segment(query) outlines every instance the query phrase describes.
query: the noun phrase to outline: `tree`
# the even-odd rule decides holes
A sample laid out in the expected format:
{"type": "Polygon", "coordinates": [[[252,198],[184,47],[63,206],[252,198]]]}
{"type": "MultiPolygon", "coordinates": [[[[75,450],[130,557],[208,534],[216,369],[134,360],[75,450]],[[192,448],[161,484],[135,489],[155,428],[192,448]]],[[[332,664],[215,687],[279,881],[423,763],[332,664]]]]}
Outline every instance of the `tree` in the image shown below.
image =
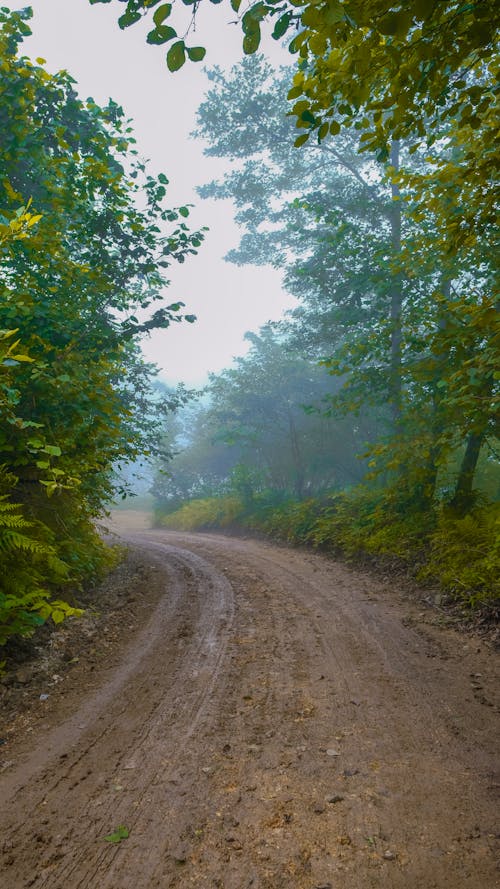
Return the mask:
{"type": "MultiPolygon", "coordinates": [[[[298,128],[305,130],[294,142],[299,147],[314,133],[320,142],[350,127],[356,131],[362,150],[375,152],[380,160],[388,160],[394,140],[407,140],[413,148],[422,143],[431,146],[452,123],[456,147],[466,146],[455,182],[462,196],[463,218],[468,235],[494,222],[495,209],[491,186],[497,169],[496,145],[498,140],[497,21],[495,0],[477,0],[468,4],[455,0],[412,0],[387,5],[386,0],[260,0],[241,11],[241,0],[230,0],[231,9],[238,14],[242,25],[244,53],[251,54],[259,49],[262,23],[268,19],[275,20],[273,36],[277,40],[292,32],[289,50],[299,58],[289,95],[298,128]]],[[[119,21],[120,27],[127,27],[152,14],[154,26],[147,39],[152,44],[172,43],[166,57],[169,70],[176,71],[189,59],[199,62],[205,55],[202,47],[187,48],[185,42],[195,23],[200,0],[166,3],[155,0],[120,0],[127,6],[119,21]],[[180,23],[182,39],[170,23],[183,5],[189,8],[188,20],[180,23]]],[[[439,164],[435,174],[439,183],[446,182],[449,170],[439,164]]],[[[89,0],[92,4],[111,0],[89,0]]]]}
{"type": "MultiPolygon", "coordinates": [[[[487,367],[482,354],[499,359],[494,337],[492,301],[495,274],[483,242],[475,239],[450,253],[448,208],[452,221],[457,196],[446,191],[431,202],[432,213],[422,210],[419,187],[434,172],[427,157],[395,142],[389,164],[376,163],[356,152],[356,139],[344,133],[334,143],[306,144],[299,152],[293,151],[281,84],[290,76],[285,70],[279,78],[261,58],[247,59],[226,77],[218,68],[209,74],[211,87],[199,110],[197,135],[207,140],[207,153],[232,160],[232,171],[220,182],[213,182],[199,189],[202,196],[232,198],[237,208],[236,218],[244,230],[240,244],[227,258],[238,263],[272,263],[284,271],[284,285],[301,300],[298,308],[291,313],[289,334],[305,355],[326,361],[326,366],[343,380],[345,386],[331,394],[332,411],[367,410],[367,405],[378,405],[379,417],[386,419],[385,437],[377,444],[372,463],[405,478],[412,496],[433,498],[439,474],[470,432],[469,415],[451,394],[460,381],[464,398],[476,406],[474,426],[481,425],[487,437],[493,434],[494,401],[477,397],[479,385],[492,394],[492,365],[487,367]],[[468,321],[482,305],[481,337],[468,321]],[[470,332],[469,353],[458,347],[462,327],[470,332]],[[460,369],[466,363],[478,369],[467,377],[460,369]],[[422,460],[414,461],[415,450],[421,450],[422,460]],[[226,109],[223,121],[219,113],[221,104],[226,109]]],[[[441,159],[451,166],[454,162],[453,149],[441,144],[441,159]]]]}
{"type": "Polygon", "coordinates": [[[154,491],[160,502],[175,509],[183,499],[209,496],[235,489],[249,504],[258,493],[270,491],[283,495],[292,494],[298,498],[351,485],[360,481],[366,466],[355,456],[363,447],[370,427],[366,420],[349,418],[328,420],[320,415],[322,401],[333,385],[323,369],[300,356],[290,348],[277,326],[266,325],[257,333],[246,334],[251,346],[246,357],[237,359],[234,367],[212,376],[207,388],[208,404],[200,406],[179,437],[179,455],[172,461],[170,478],[164,476],[156,481],[154,491]]]}
{"type": "MultiPolygon", "coordinates": [[[[182,315],[182,303],[165,304],[168,265],[196,253],[204,232],[190,232],[185,221],[190,209],[164,207],[167,176],[152,177],[135,152],[132,130],[121,109],[112,101],[105,109],[79,99],[68,73],[51,74],[17,53],[18,44],[29,31],[29,12],[14,13],[0,10],[0,54],[3,60],[0,87],[0,127],[5,136],[0,145],[0,228],[2,271],[0,303],[0,329],[9,332],[0,375],[0,463],[7,471],[1,493],[20,509],[25,522],[65,568],[65,582],[77,583],[109,560],[93,524],[113,490],[113,470],[117,460],[131,460],[151,447],[153,436],[173,401],[153,395],[149,384],[155,372],[140,356],[139,339],[147,330],[194,317],[182,315]],[[19,348],[9,344],[19,338],[19,348]]],[[[49,572],[46,577],[49,587],[56,582],[49,572]]],[[[14,583],[11,575],[0,583],[14,583]]]]}

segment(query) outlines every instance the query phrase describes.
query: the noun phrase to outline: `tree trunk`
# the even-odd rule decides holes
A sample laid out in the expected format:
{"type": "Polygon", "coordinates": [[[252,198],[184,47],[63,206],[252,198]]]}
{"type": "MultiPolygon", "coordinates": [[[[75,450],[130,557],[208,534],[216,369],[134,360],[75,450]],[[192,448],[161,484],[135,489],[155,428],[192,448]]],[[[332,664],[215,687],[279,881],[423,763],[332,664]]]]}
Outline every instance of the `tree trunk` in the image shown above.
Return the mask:
{"type": "Polygon", "coordinates": [[[298,439],[295,423],[290,409],[288,409],[288,415],[290,438],[292,457],[295,469],[295,492],[298,499],[302,499],[303,495],[305,478],[303,462],[298,439]]]}
{"type": "Polygon", "coordinates": [[[480,433],[471,433],[468,438],[465,451],[456,484],[454,495],[450,503],[451,508],[460,516],[464,516],[471,509],[474,504],[473,486],[474,476],[482,445],[485,439],[485,432],[480,433]]]}
{"type": "MultiPolygon", "coordinates": [[[[442,448],[437,442],[443,431],[443,420],[440,414],[440,405],[442,398],[438,385],[442,377],[442,371],[448,359],[448,355],[442,355],[438,363],[432,386],[432,410],[430,426],[431,440],[429,455],[426,466],[424,482],[422,488],[422,501],[429,506],[434,498],[438,472],[438,466],[442,448]]],[[[451,277],[445,274],[442,281],[441,294],[449,301],[451,290],[451,277]]],[[[438,331],[443,331],[447,325],[447,311],[441,311],[438,317],[437,325],[438,331]]]]}
{"type": "MultiPolygon", "coordinates": [[[[391,331],[390,364],[390,390],[389,395],[393,422],[395,430],[399,426],[401,415],[402,383],[402,301],[401,273],[393,270],[390,291],[390,309],[391,331]]],[[[398,182],[391,182],[391,204],[390,213],[392,262],[399,262],[401,250],[401,219],[400,190],[398,182]]],[[[394,140],[391,148],[390,163],[396,175],[399,171],[400,167],[400,145],[399,140],[394,140]]]]}

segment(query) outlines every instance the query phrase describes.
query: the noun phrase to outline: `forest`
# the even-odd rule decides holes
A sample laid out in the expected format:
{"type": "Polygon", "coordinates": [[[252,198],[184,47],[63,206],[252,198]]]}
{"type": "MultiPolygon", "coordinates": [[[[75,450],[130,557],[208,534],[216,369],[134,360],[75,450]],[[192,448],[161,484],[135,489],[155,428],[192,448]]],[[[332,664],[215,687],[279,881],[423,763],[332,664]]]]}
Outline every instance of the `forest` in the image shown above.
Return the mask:
{"type": "MultiPolygon", "coordinates": [[[[199,197],[232,200],[241,241],[225,258],[238,266],[273,265],[297,304],[284,318],[247,334],[248,351],[196,393],[166,388],[141,354],[140,341],[152,330],[196,321],[180,302],[168,301],[169,267],[196,260],[207,230],[190,226],[190,206],[169,206],[167,173],[151,171],[138,153],[131,121],[115,101],[104,107],[81,97],[70,73],[49,74],[42,59],[30,60],[23,53],[23,39],[30,34],[30,11],[0,10],[0,409],[0,643],[33,633],[39,625],[78,616],[78,589],[102,576],[120,555],[103,542],[95,523],[117,498],[130,494],[120,470],[146,458],[153,468],[156,524],[162,527],[253,532],[345,556],[403,567],[420,581],[437,586],[450,601],[495,613],[500,592],[499,313],[496,214],[498,98],[495,4],[487,0],[463,4],[449,0],[318,2],[314,0],[270,0],[240,8],[240,0],[229,5],[240,21],[245,58],[229,71],[220,64],[207,68],[207,94],[201,95],[194,138],[202,140],[207,155],[226,160],[229,172],[221,179],[198,184],[199,197]],[[258,50],[263,28],[290,45],[290,65],[276,69],[258,50]]],[[[205,56],[204,46],[187,46],[175,18],[183,4],[143,0],[115,0],[121,29],[151,18],[148,44],[167,47],[165,77],[205,56]]],[[[194,18],[199,3],[183,3],[194,18]]]]}

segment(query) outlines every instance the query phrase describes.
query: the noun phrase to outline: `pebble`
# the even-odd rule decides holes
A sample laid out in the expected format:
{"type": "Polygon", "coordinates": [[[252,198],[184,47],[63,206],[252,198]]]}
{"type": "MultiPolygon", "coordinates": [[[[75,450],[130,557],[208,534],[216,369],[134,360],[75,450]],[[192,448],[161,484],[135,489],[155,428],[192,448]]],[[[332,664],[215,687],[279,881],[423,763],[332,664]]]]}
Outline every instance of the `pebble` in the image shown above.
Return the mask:
{"type": "Polygon", "coordinates": [[[15,674],[15,680],[20,684],[25,684],[29,683],[33,676],[33,672],[31,668],[27,667],[21,667],[15,674]]]}
{"type": "Polygon", "coordinates": [[[396,859],[396,853],[390,850],[386,850],[383,854],[383,858],[386,860],[390,860],[391,861],[396,859]]]}
{"type": "Polygon", "coordinates": [[[344,796],[343,796],[339,794],[335,794],[327,799],[327,802],[331,804],[335,804],[340,802],[344,800],[344,796]]]}
{"type": "Polygon", "coordinates": [[[327,755],[330,756],[341,756],[340,751],[337,750],[333,748],[328,748],[326,751],[327,755]]]}

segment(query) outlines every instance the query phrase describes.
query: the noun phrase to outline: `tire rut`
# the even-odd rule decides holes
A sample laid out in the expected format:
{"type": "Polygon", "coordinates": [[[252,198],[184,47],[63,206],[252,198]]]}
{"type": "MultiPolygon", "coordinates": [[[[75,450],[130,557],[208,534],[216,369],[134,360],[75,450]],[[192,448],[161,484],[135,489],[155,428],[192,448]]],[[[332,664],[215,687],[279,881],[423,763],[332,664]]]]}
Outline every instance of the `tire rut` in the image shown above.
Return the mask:
{"type": "Polygon", "coordinates": [[[27,758],[23,781],[20,766],[3,780],[10,799],[8,889],[242,889],[449,889],[493,889],[497,882],[494,854],[496,808],[493,796],[496,743],[494,712],[469,697],[468,668],[478,674],[494,667],[493,655],[461,654],[458,636],[434,643],[405,623],[406,610],[391,592],[369,576],[327,559],[258,542],[207,535],[144,532],[127,537],[165,570],[165,595],[129,656],[66,724],[55,728],[49,738],[51,751],[27,758]],[[128,826],[130,838],[115,846],[102,841],[119,823],[128,826]],[[461,716],[464,731],[454,732],[449,726],[461,716]]]}

